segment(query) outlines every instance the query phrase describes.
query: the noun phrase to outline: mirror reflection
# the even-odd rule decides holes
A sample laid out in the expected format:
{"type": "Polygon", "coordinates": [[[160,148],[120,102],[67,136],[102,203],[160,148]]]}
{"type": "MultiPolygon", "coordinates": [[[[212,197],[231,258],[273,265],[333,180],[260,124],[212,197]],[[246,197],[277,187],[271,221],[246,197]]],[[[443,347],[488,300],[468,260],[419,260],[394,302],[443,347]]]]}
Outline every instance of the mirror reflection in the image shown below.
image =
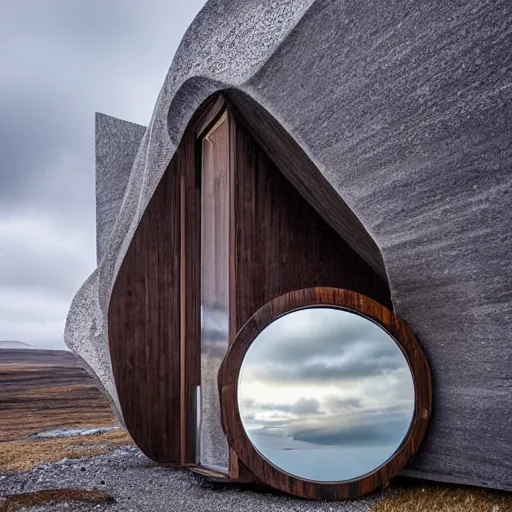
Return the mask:
{"type": "Polygon", "coordinates": [[[312,307],[291,312],[277,319],[261,332],[248,349],[240,371],[238,385],[238,405],[243,425],[251,442],[264,458],[283,471],[300,478],[322,482],[338,482],[357,478],[381,466],[399,448],[409,429],[414,414],[414,387],[412,375],[405,357],[395,341],[385,330],[371,320],[358,314],[334,307],[312,307]]]}

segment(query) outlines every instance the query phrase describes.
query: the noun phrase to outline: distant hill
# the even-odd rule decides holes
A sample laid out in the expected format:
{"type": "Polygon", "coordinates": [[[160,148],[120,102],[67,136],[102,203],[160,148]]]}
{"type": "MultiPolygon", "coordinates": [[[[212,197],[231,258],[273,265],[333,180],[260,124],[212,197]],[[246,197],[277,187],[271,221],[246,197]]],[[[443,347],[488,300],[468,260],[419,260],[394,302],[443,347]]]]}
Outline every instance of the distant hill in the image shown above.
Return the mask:
{"type": "Polygon", "coordinates": [[[116,425],[109,402],[96,386],[95,382],[81,365],[77,357],[70,352],[61,350],[31,349],[33,350],[8,348],[0,351],[0,445],[5,441],[23,438],[24,436],[55,429],[82,427],[99,427],[116,425]]]}
{"type": "Polygon", "coordinates": [[[16,341],[0,341],[0,349],[34,349],[36,348],[28,344],[16,341]]]}

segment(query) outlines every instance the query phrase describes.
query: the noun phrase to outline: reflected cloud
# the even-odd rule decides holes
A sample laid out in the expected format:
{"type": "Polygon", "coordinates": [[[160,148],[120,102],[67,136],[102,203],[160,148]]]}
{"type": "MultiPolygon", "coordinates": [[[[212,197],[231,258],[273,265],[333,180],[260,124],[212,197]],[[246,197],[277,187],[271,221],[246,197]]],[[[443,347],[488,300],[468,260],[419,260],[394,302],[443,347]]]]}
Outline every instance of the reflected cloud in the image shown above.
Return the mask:
{"type": "Polygon", "coordinates": [[[245,357],[240,374],[239,387],[239,407],[242,420],[251,441],[264,457],[285,471],[305,479],[321,481],[340,481],[358,477],[381,465],[394,453],[407,433],[414,412],[414,388],[411,373],[403,353],[386,331],[370,320],[354,313],[334,308],[316,307],[296,311],[279,318],[265,329],[252,344],[245,357]]]}
{"type": "Polygon", "coordinates": [[[265,329],[258,338],[259,342],[251,347],[251,363],[245,370],[251,378],[279,385],[298,380],[321,383],[328,381],[338,382],[388,374],[403,367],[404,357],[396,344],[387,342],[391,338],[384,330],[371,321],[358,315],[344,311],[325,308],[310,308],[294,312],[279,319],[265,329]],[[271,343],[271,340],[279,340],[279,343],[271,343]]]}

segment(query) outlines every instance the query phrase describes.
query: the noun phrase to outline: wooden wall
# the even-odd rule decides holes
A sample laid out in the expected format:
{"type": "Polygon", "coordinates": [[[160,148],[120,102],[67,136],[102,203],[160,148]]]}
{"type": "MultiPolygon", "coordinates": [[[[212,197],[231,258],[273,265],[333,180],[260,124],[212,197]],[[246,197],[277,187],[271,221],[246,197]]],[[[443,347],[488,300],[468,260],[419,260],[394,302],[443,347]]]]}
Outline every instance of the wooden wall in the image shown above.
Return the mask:
{"type": "Polygon", "coordinates": [[[108,318],[110,351],[115,381],[126,426],[134,441],[148,457],[159,462],[177,462],[180,456],[180,191],[176,160],[173,160],[161,180],[143,216],[122,264],[111,295],[108,318]]]}
{"type": "MultiPolygon", "coordinates": [[[[212,97],[190,123],[175,157],[170,163],[145,211],[122,264],[112,292],[108,317],[110,349],[114,375],[125,423],[135,442],[148,457],[158,462],[195,464],[196,436],[196,388],[200,383],[200,325],[201,231],[198,135],[220,115],[223,101],[212,97]]],[[[295,188],[280,170],[285,164],[281,161],[278,168],[254,138],[254,134],[236,113],[230,116],[229,132],[230,142],[230,247],[229,251],[230,279],[230,336],[231,340],[250,316],[268,301],[284,293],[301,288],[316,286],[340,287],[359,292],[391,307],[388,287],[376,271],[348,245],[295,188]]],[[[231,466],[237,478],[251,480],[242,463],[231,453],[231,466]]],[[[294,167],[306,158],[302,153],[294,161],[294,167]]],[[[328,189],[319,182],[318,189],[329,195],[328,189]]],[[[360,226],[354,224],[354,231],[359,232],[360,226]]]]}
{"type": "MultiPolygon", "coordinates": [[[[353,250],[304,198],[283,174],[258,143],[237,114],[230,119],[232,166],[232,255],[230,313],[231,342],[239,330],[258,309],[273,299],[285,293],[304,288],[324,286],[343,288],[361,293],[392,309],[390,293],[387,285],[372,267],[353,250]]],[[[235,480],[258,482],[231,448],[230,453],[230,477],[235,480]]]]}
{"type": "Polygon", "coordinates": [[[306,200],[321,216],[359,255],[364,261],[368,262],[380,277],[387,283],[386,271],[380,250],[371,236],[358,218],[335,189],[327,180],[301,147],[271,114],[249,96],[240,91],[231,89],[225,92],[231,108],[247,125],[250,129],[251,134],[259,145],[306,200]]]}
{"type": "Polygon", "coordinates": [[[358,292],[391,307],[391,301],[388,287],[372,268],[358,255],[297,191],[262,149],[239,119],[236,123],[235,156],[234,225],[235,241],[235,308],[231,311],[235,318],[236,331],[262,306],[273,298],[290,291],[308,287],[321,286],[343,288],[358,292]]]}

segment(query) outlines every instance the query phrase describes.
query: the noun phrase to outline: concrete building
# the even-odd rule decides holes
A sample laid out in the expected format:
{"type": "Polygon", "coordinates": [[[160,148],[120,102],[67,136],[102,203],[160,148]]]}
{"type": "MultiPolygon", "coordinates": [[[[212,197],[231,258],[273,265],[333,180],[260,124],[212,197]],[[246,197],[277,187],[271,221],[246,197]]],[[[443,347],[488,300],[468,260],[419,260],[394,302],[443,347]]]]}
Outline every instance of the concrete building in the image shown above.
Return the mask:
{"type": "MultiPolygon", "coordinates": [[[[245,135],[237,135],[230,126],[243,126],[253,142],[246,150],[271,173],[279,172],[325,225],[308,213],[301,222],[305,230],[332,230],[344,246],[314,238],[312,244],[326,244],[329,261],[305,249],[303,267],[311,260],[328,268],[322,276],[283,286],[264,302],[299,287],[332,286],[364,294],[393,311],[410,326],[428,361],[432,377],[432,413],[423,443],[413,460],[407,462],[401,474],[427,479],[512,490],[512,186],[512,5],[509,1],[465,2],[285,0],[266,1],[210,0],[189,27],[169,69],[148,128],[102,115],[96,117],[96,155],[98,267],[75,296],[66,324],[65,342],[94,372],[140,448],[156,460],[196,464],[214,473],[238,474],[240,481],[252,474],[230,450],[222,429],[217,382],[218,370],[229,344],[242,325],[230,317],[228,251],[219,253],[219,239],[232,236],[229,177],[215,175],[217,158],[224,159],[226,169],[244,153],[230,153],[232,136],[242,148],[245,135]],[[199,344],[200,316],[211,333],[209,346],[199,344]],[[214,126],[226,108],[235,121],[214,126]],[[187,173],[203,168],[203,178],[197,183],[187,173]],[[193,238],[200,231],[218,234],[210,240],[193,238]],[[199,245],[212,249],[196,259],[199,245]],[[207,193],[206,185],[205,176],[215,176],[207,193]],[[195,335],[198,353],[189,348],[195,335]],[[204,219],[218,219],[207,229],[204,219]]],[[[263,207],[255,210],[268,234],[276,217],[266,221],[263,207]]],[[[275,192],[285,210],[292,193],[275,192]]],[[[255,300],[248,317],[263,305],[255,300]]]]}

